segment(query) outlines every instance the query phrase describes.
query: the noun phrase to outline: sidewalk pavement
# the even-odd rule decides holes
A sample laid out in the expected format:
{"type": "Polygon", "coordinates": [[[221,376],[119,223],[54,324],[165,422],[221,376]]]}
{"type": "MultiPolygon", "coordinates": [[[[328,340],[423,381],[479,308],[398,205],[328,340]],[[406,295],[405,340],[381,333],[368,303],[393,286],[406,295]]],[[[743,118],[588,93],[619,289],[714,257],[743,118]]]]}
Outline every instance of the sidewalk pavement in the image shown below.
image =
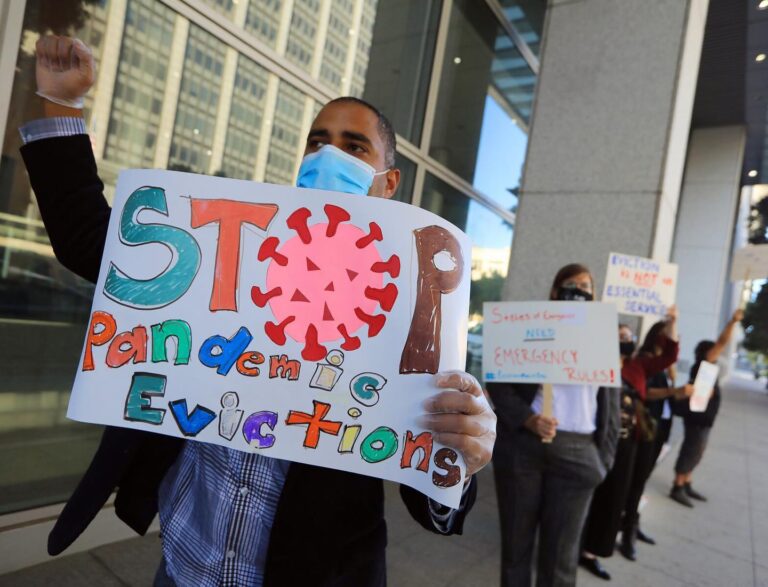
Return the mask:
{"type": "MultiPolygon", "coordinates": [[[[619,553],[603,562],[614,577],[610,584],[579,571],[579,586],[678,587],[768,587],[768,501],[763,497],[768,491],[768,398],[761,383],[734,377],[724,387],[723,405],[702,465],[695,478],[695,487],[710,497],[709,502],[688,510],[667,498],[677,446],[657,468],[647,486],[648,503],[642,514],[642,528],[657,539],[657,546],[639,545],[638,562],[628,562],[619,553]]],[[[398,498],[395,485],[387,484],[387,518],[389,526],[388,584],[395,587],[484,587],[498,585],[500,541],[492,473],[487,469],[480,473],[480,490],[475,508],[467,521],[463,537],[440,537],[424,531],[410,519],[398,498]]],[[[160,558],[160,543],[156,533],[55,560],[0,577],[0,587],[150,586],[160,558]]],[[[672,436],[679,442],[682,424],[678,419],[672,436]]]]}

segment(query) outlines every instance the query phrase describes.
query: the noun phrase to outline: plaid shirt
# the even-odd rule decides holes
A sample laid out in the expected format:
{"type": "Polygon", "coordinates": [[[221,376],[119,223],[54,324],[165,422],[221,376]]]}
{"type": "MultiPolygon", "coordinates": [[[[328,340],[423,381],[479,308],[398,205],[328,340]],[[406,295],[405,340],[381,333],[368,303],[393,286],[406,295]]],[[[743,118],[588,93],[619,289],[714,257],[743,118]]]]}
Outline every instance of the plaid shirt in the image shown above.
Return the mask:
{"type": "Polygon", "coordinates": [[[289,465],[286,461],[188,440],[176,463],[166,476],[160,488],[159,507],[163,549],[168,575],[181,587],[188,585],[211,587],[261,586],[272,525],[289,465]]]}
{"type": "MultiPolygon", "coordinates": [[[[194,441],[188,441],[161,485],[159,495],[159,512],[166,571],[178,586],[213,587],[261,587],[272,526],[290,462],[194,441]]],[[[83,118],[61,118],[53,117],[30,121],[19,129],[24,144],[41,139],[86,134],[83,118]]],[[[430,511],[435,531],[448,534],[457,512],[463,510],[468,484],[462,496],[462,504],[457,511],[429,499],[430,511]]]]}

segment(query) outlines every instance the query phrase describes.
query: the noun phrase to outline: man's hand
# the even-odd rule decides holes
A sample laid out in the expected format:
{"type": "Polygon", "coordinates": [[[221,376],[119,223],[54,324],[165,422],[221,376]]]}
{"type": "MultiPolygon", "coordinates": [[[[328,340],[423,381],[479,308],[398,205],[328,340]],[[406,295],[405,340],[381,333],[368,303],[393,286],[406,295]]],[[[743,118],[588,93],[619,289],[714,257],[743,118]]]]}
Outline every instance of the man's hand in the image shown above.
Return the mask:
{"type": "Polygon", "coordinates": [[[435,433],[435,441],[460,451],[467,467],[466,473],[467,477],[477,472],[491,460],[496,434],[496,417],[489,405],[477,380],[468,373],[457,371],[436,374],[436,385],[445,390],[425,401],[424,406],[426,413],[420,420],[421,425],[435,433]]]}
{"type": "Polygon", "coordinates": [[[80,40],[62,36],[48,35],[41,37],[36,44],[36,78],[38,92],[49,98],[66,102],[75,103],[86,94],[93,84],[95,77],[95,65],[91,50],[80,40]]]}
{"type": "Polygon", "coordinates": [[[555,438],[558,423],[557,419],[545,417],[538,414],[534,414],[525,421],[524,425],[527,429],[545,440],[551,440],[555,438]]]}
{"type": "Polygon", "coordinates": [[[742,321],[744,317],[744,311],[741,309],[737,309],[734,313],[731,319],[731,320],[734,324],[738,323],[742,321]]]}

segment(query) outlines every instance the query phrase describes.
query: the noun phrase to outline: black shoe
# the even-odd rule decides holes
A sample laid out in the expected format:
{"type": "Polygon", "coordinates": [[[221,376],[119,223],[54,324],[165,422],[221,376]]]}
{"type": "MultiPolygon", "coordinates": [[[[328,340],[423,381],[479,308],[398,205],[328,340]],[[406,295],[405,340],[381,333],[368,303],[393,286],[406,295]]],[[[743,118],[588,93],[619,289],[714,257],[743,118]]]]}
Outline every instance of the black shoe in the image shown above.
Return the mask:
{"type": "Polygon", "coordinates": [[[645,533],[639,528],[637,530],[637,539],[647,544],[652,545],[656,545],[656,540],[649,535],[645,533]]]}
{"type": "Polygon", "coordinates": [[[624,533],[622,533],[622,537],[621,542],[619,546],[619,551],[624,557],[630,561],[636,561],[636,550],[632,540],[624,537],[624,533]]]}
{"type": "Polygon", "coordinates": [[[584,556],[580,556],[579,560],[579,564],[594,575],[606,581],[611,580],[611,576],[597,558],[588,558],[584,556]]]}
{"type": "Polygon", "coordinates": [[[684,486],[673,486],[673,487],[670,493],[670,498],[684,506],[692,508],[695,506],[688,496],[685,490],[684,486]]]}
{"type": "Polygon", "coordinates": [[[686,483],[684,486],[685,492],[688,497],[704,502],[708,499],[703,495],[693,489],[691,483],[686,483]]]}

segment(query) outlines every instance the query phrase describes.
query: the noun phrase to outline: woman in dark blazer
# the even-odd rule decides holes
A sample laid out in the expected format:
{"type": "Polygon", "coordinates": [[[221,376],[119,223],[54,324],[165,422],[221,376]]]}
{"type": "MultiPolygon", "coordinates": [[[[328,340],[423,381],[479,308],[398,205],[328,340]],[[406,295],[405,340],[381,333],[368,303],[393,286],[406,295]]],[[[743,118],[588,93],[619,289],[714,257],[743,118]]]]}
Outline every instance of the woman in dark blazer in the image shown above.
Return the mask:
{"type": "MultiPolygon", "coordinates": [[[[530,384],[488,383],[487,389],[494,403],[497,416],[497,438],[493,458],[502,536],[502,552],[501,583],[503,587],[525,587],[531,584],[534,538],[539,531],[537,578],[538,587],[575,585],[580,535],[592,492],[611,467],[619,430],[619,390],[589,386],[553,386],[553,418],[542,416],[542,390],[540,385],[530,384]]],[[[594,281],[587,267],[577,264],[564,266],[557,274],[550,290],[550,300],[591,301],[593,297],[594,281]]]]}

